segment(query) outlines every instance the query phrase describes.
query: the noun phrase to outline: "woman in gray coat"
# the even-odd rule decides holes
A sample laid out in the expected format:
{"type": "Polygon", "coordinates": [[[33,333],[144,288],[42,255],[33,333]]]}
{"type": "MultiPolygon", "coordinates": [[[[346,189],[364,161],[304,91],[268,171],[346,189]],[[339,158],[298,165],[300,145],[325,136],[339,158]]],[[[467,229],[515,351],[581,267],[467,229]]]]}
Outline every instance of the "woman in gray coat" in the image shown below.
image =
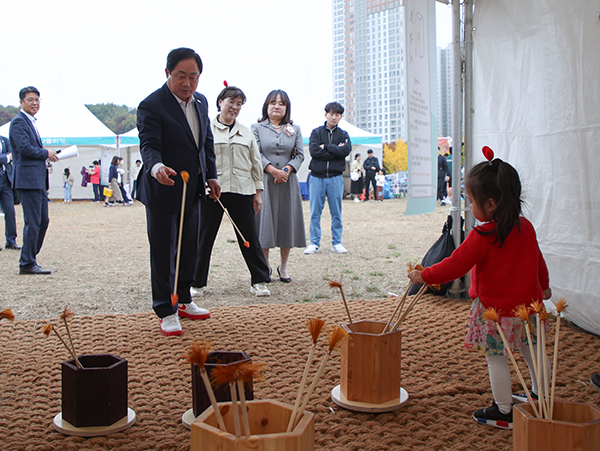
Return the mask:
{"type": "Polygon", "coordinates": [[[259,231],[259,236],[267,264],[269,264],[269,248],[280,247],[280,264],[277,268],[280,280],[287,283],[291,281],[288,271],[288,258],[291,247],[306,247],[306,242],[300,190],[296,173],[304,160],[302,134],[299,127],[290,120],[291,107],[288,95],[283,90],[274,90],[268,94],[262,109],[262,118],[251,127],[259,147],[262,159],[264,192],[262,196],[263,206],[257,218],[259,231]]]}

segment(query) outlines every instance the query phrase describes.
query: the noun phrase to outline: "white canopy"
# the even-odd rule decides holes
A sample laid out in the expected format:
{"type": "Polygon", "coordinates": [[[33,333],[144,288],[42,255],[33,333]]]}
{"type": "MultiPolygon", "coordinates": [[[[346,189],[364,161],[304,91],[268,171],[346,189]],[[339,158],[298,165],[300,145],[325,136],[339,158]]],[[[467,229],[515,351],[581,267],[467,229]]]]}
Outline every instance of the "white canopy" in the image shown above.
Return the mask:
{"type": "MultiPolygon", "coordinates": [[[[95,160],[110,158],[113,152],[107,148],[115,145],[116,135],[89,111],[85,105],[74,99],[68,91],[56,92],[41,90],[41,97],[42,101],[39,113],[35,114],[38,120],[36,124],[45,148],[58,150],[73,145],[77,145],[79,152],[79,157],[65,159],[53,164],[50,179],[50,186],[49,197],[55,199],[63,199],[63,184],[62,175],[65,168],[69,167],[75,179],[71,196],[75,199],[93,197],[91,184],[86,187],[81,187],[82,177],[80,173],[83,166],[87,167],[95,160]]],[[[9,136],[10,122],[0,127],[0,135],[9,136]]]]}
{"type": "Polygon", "coordinates": [[[600,33],[598,2],[551,0],[530,1],[516,0],[487,0],[476,3],[474,23],[474,150],[488,144],[496,155],[514,165],[520,174],[524,190],[525,214],[535,224],[541,249],[549,266],[551,286],[554,300],[564,297],[570,306],[565,312],[567,319],[588,330],[600,335],[600,195],[595,191],[598,186],[600,167],[597,149],[600,138],[600,33]]]}

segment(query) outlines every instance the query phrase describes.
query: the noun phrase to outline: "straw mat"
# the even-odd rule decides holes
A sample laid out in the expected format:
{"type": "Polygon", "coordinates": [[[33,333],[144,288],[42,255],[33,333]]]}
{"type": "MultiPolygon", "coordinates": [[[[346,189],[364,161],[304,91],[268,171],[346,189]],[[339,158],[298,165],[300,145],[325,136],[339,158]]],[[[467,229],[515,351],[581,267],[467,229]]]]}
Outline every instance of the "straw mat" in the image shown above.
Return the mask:
{"type": "MultiPolygon", "coordinates": [[[[194,340],[208,338],[214,343],[213,350],[248,352],[254,360],[266,363],[265,381],[254,383],[255,399],[272,399],[293,404],[311,340],[303,321],[309,318],[321,318],[333,325],[347,321],[341,300],[315,303],[215,308],[210,319],[205,321],[181,320],[186,333],[181,337],[164,337],[159,333],[158,321],[153,313],[72,317],[72,333],[78,354],[113,353],[128,360],[129,407],[137,413],[137,423],[125,431],[103,437],[85,438],[66,436],[54,430],[52,421],[61,408],[61,382],[60,363],[69,358],[55,336],[44,337],[40,330],[46,322],[0,322],[0,450],[190,450],[190,432],[181,425],[181,415],[192,406],[190,368],[180,357],[194,340]]],[[[402,386],[411,398],[400,411],[381,414],[363,414],[342,409],[331,401],[330,390],[339,383],[340,365],[339,350],[335,351],[308,406],[316,415],[315,450],[512,450],[512,432],[476,424],[471,416],[474,410],[490,405],[492,401],[485,360],[479,353],[465,351],[462,346],[468,318],[469,302],[426,296],[404,322],[402,340],[402,386]]],[[[562,326],[557,399],[600,404],[600,395],[587,383],[590,373],[600,371],[600,338],[569,326],[562,326]]],[[[395,306],[394,299],[350,301],[352,319],[386,320],[395,306]]],[[[323,335],[316,363],[311,370],[313,375],[326,347],[326,339],[323,335]]],[[[513,391],[520,391],[517,377],[513,374],[513,391]]]]}

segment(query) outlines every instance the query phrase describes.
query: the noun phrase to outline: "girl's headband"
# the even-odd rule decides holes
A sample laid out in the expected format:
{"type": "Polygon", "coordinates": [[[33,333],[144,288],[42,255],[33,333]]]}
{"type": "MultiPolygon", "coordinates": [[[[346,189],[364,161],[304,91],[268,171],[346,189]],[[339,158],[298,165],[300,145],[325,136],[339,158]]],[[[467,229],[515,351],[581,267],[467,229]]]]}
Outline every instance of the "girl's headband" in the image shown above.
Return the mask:
{"type": "Polygon", "coordinates": [[[494,153],[492,149],[490,147],[486,146],[485,145],[482,149],[482,152],[484,156],[488,161],[488,162],[490,166],[494,157],[494,153]]]}
{"type": "Polygon", "coordinates": [[[485,157],[488,161],[488,165],[491,166],[494,171],[497,172],[500,164],[502,160],[498,158],[494,159],[494,154],[493,150],[489,147],[485,145],[482,149],[482,152],[485,157]]]}

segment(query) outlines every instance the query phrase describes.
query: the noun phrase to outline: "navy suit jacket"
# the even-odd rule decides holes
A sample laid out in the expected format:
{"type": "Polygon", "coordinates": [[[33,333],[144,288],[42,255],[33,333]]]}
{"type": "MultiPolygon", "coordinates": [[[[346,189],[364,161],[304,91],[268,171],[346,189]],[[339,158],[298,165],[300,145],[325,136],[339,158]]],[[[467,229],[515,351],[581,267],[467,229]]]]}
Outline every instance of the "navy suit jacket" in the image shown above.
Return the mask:
{"type": "Polygon", "coordinates": [[[8,162],[8,158],[7,154],[11,153],[12,151],[9,139],[3,136],[0,136],[1,145],[0,143],[1,150],[0,157],[0,164],[4,164],[5,170],[12,188],[13,185],[13,169],[12,162],[8,162]]]}
{"type": "Polygon", "coordinates": [[[165,82],[162,87],[150,95],[139,104],[137,115],[137,126],[139,133],[141,155],[144,163],[144,168],[138,176],[137,199],[149,208],[174,213],[180,212],[183,182],[179,174],[183,169],[190,174],[185,203],[195,202],[205,195],[205,180],[217,179],[216,161],[210,122],[208,118],[208,104],[206,98],[197,92],[193,94],[199,121],[199,145],[196,144],[184,112],[165,82]],[[172,177],[176,184],[172,186],[161,185],[149,172],[156,163],[161,163],[175,170],[179,175],[172,177]]]}
{"type": "Polygon", "coordinates": [[[13,152],[13,160],[14,174],[13,187],[17,189],[34,189],[47,190],[47,175],[46,160],[48,157],[48,151],[44,149],[41,140],[29,118],[21,111],[11,120],[10,131],[10,140],[13,152]]]}

